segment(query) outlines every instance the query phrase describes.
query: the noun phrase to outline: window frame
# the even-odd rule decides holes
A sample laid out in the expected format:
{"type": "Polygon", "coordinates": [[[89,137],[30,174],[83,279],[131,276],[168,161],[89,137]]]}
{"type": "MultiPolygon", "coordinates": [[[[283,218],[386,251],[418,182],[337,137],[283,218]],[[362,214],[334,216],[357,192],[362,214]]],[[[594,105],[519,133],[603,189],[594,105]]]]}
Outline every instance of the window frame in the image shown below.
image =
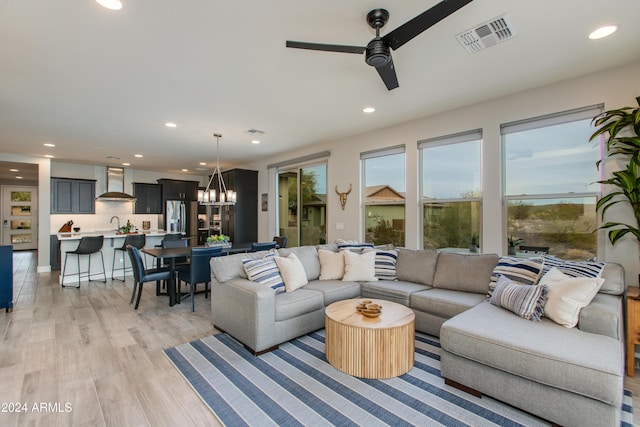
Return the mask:
{"type": "MultiPolygon", "coordinates": [[[[592,105],[519,120],[500,124],[501,151],[502,155],[501,163],[502,187],[502,217],[503,236],[508,237],[509,223],[508,210],[510,202],[517,201],[558,199],[578,199],[595,198],[596,203],[602,197],[603,191],[602,185],[598,185],[598,189],[590,192],[529,193],[519,194],[507,194],[507,161],[506,154],[507,136],[510,134],[561,125],[579,121],[590,120],[604,111],[604,103],[592,105]]],[[[596,240],[596,255],[600,256],[601,248],[599,236],[596,240]]],[[[508,247],[507,237],[503,241],[503,252],[507,253],[508,247]]],[[[600,215],[596,214],[596,226],[600,227],[601,223],[600,215]]],[[[599,159],[603,159],[603,145],[600,143],[599,159]]],[[[598,179],[602,179],[602,170],[600,170],[598,179]]],[[[584,141],[586,145],[590,141],[584,141]]]]}
{"type": "Polygon", "coordinates": [[[404,215],[403,220],[405,224],[403,239],[406,244],[406,227],[407,205],[406,195],[407,175],[407,159],[406,144],[400,144],[398,145],[362,152],[360,154],[360,184],[361,215],[360,215],[362,223],[360,229],[360,240],[365,243],[366,237],[367,220],[366,171],[365,161],[371,159],[400,154],[404,154],[404,170],[402,176],[405,188],[404,190],[405,196],[403,205],[404,207],[404,215]]]}
{"type": "Polygon", "coordinates": [[[426,201],[423,194],[424,188],[424,161],[423,150],[431,148],[470,142],[479,141],[480,147],[480,197],[474,197],[466,198],[462,197],[452,198],[442,198],[430,199],[428,203],[449,203],[472,202],[479,202],[480,210],[480,215],[478,229],[478,250],[482,252],[482,245],[483,223],[482,217],[483,203],[483,170],[484,166],[483,157],[483,129],[480,128],[472,130],[431,138],[419,140],[417,144],[418,159],[419,163],[418,168],[418,199],[420,236],[419,243],[423,249],[425,244],[424,239],[424,213],[426,201]]]}

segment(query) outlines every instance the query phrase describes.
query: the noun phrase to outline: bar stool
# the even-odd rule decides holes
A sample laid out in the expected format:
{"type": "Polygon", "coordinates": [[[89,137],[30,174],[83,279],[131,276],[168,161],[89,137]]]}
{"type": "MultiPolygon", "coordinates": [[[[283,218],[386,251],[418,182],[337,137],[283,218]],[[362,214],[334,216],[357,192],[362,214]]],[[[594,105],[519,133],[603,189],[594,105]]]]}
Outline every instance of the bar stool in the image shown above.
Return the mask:
{"type": "Polygon", "coordinates": [[[123,282],[125,281],[126,271],[127,270],[126,263],[126,259],[130,257],[125,256],[127,246],[130,245],[137,248],[139,250],[145,247],[146,241],[146,234],[128,234],[125,238],[123,245],[120,247],[114,248],[114,252],[112,264],[112,271],[111,280],[119,280],[123,282]],[[122,251],[123,267],[121,268],[115,269],[115,260],[117,251],[122,251]],[[123,275],[122,279],[116,278],[114,276],[114,272],[117,270],[123,270],[123,275]]]}
{"type": "Polygon", "coordinates": [[[65,287],[64,283],[64,279],[67,274],[67,260],[69,255],[76,255],[77,259],[78,289],[80,286],[81,277],[83,273],[86,273],[86,277],[91,281],[91,256],[96,253],[100,253],[103,269],[104,283],[106,283],[106,278],[103,255],[101,251],[103,244],[104,236],[86,236],[81,238],[78,246],[75,250],[66,252],[65,254],[64,271],[62,279],[62,287],[65,287]],[[88,270],[85,272],[80,271],[80,255],[88,255],[88,270]]]}

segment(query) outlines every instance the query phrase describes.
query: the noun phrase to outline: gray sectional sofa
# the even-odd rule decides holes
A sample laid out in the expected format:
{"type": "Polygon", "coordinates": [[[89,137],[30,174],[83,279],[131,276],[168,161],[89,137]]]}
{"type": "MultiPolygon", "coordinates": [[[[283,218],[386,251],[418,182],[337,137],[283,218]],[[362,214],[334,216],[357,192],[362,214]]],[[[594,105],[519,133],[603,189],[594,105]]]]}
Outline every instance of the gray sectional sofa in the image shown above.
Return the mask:
{"type": "MultiPolygon", "coordinates": [[[[212,258],[212,318],[215,327],[230,334],[256,354],[274,349],[281,343],[324,327],[324,308],[333,302],[357,297],[378,298],[403,304],[415,311],[417,331],[440,337],[442,373],[447,383],[472,393],[486,394],[560,425],[593,426],[620,425],[620,409],[622,402],[624,370],[624,323],[623,316],[624,274],[621,265],[607,263],[602,273],[605,283],[591,303],[580,312],[579,325],[574,328],[563,327],[545,318],[537,322],[526,320],[487,301],[487,293],[492,272],[499,259],[498,255],[442,253],[436,251],[399,249],[396,266],[397,280],[353,282],[338,280],[321,280],[318,247],[306,246],[279,250],[277,255],[284,256],[295,253],[302,263],[309,283],[296,291],[276,294],[271,288],[249,281],[242,265],[242,259],[264,257],[266,253],[254,253],[212,258]]],[[[336,245],[323,245],[321,249],[337,251],[336,245]]]]}

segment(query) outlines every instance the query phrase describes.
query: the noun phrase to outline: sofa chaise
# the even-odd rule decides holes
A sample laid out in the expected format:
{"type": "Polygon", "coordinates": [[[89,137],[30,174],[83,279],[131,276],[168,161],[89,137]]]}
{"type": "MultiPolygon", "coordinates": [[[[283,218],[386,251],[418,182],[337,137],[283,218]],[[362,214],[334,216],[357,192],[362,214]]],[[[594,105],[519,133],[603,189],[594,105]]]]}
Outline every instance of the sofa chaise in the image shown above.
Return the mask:
{"type": "Polygon", "coordinates": [[[607,262],[602,273],[605,283],[590,304],[581,310],[578,326],[570,329],[543,317],[540,321],[526,320],[505,309],[487,302],[487,293],[500,257],[494,254],[461,254],[422,250],[397,249],[394,280],[321,280],[322,272],[319,250],[338,252],[337,244],[280,249],[272,252],[284,258],[294,254],[300,260],[308,283],[295,291],[277,293],[271,288],[249,280],[242,261],[262,258],[269,254],[262,252],[218,257],[211,260],[212,282],[212,316],[214,326],[236,338],[255,354],[273,350],[281,343],[324,327],[324,309],[333,302],[350,298],[378,298],[403,304],[415,311],[417,331],[440,337],[442,349],[442,374],[447,383],[475,394],[484,393],[560,425],[619,425],[624,373],[624,338],[622,302],[625,289],[622,266],[607,262]]]}

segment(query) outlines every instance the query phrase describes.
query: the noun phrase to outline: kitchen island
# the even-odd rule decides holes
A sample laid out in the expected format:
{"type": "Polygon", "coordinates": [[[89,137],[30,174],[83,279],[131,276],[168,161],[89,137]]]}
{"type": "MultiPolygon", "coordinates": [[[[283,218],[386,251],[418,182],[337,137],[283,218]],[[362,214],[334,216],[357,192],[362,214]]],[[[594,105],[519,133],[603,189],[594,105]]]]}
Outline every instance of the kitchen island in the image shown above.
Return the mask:
{"type": "MultiPolygon", "coordinates": [[[[104,236],[104,243],[101,251],[104,258],[105,274],[107,278],[111,278],[114,249],[122,246],[127,235],[119,233],[113,230],[104,231],[63,233],[58,233],[57,236],[60,245],[61,267],[59,282],[62,285],[64,276],[64,285],[68,285],[73,286],[78,283],[78,277],[77,262],[73,256],[65,267],[69,270],[66,275],[64,261],[67,251],[74,251],[78,246],[80,239],[85,236],[104,236]]],[[[152,248],[157,245],[160,245],[162,240],[167,233],[163,230],[146,230],[135,233],[137,234],[146,234],[146,242],[145,247],[152,248]]],[[[99,259],[99,253],[92,256],[92,277],[95,273],[99,273],[102,267],[99,259]]],[[[125,252],[118,251],[114,267],[115,270],[122,269],[124,264],[124,257],[127,256],[125,252]]],[[[89,256],[82,256],[80,259],[80,271],[85,272],[88,268],[89,256]]],[[[127,266],[126,275],[132,275],[130,263],[127,259],[126,266],[127,266]]],[[[83,276],[80,281],[87,281],[88,277],[83,276]]],[[[117,275],[122,276],[122,270],[119,270],[117,275]]]]}

